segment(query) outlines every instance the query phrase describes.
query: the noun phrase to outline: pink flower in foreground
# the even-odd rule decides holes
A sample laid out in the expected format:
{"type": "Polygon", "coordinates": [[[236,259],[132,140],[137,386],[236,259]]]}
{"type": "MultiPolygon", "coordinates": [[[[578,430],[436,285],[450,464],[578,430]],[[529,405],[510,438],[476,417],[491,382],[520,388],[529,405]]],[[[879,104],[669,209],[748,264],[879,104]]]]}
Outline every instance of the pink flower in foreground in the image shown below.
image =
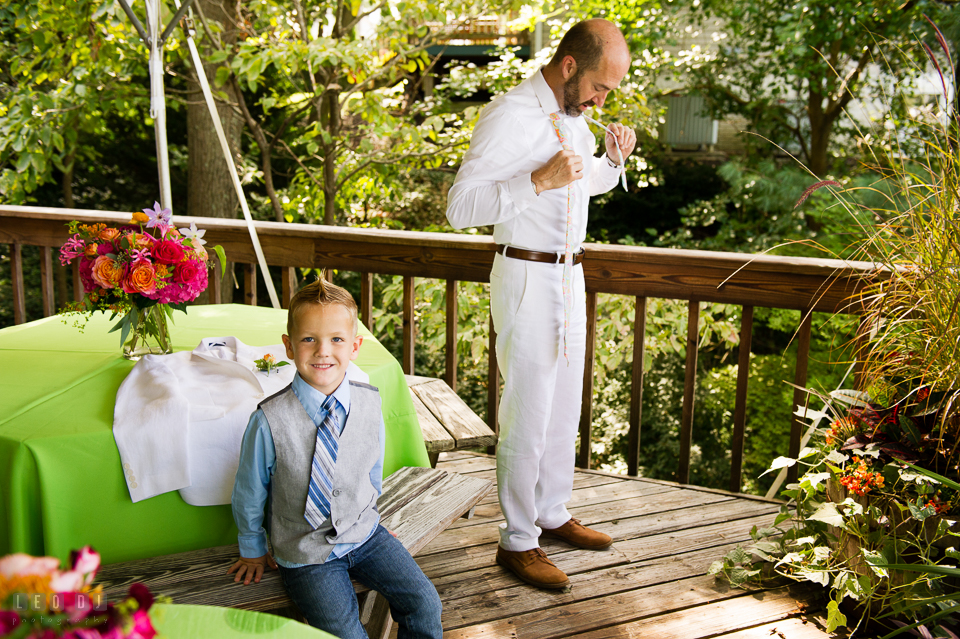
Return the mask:
{"type": "Polygon", "coordinates": [[[157,634],[146,611],[141,609],[137,611],[133,614],[133,625],[128,634],[126,635],[127,639],[152,639],[157,634]]]}
{"type": "Polygon", "coordinates": [[[83,287],[84,293],[90,293],[96,291],[99,287],[92,277],[92,272],[94,261],[83,256],[78,262],[79,272],[83,287]]]}
{"type": "Polygon", "coordinates": [[[178,264],[184,259],[184,249],[178,242],[170,240],[164,240],[157,243],[152,247],[151,251],[156,263],[174,265],[178,264]]]}
{"type": "Polygon", "coordinates": [[[57,572],[60,564],[59,559],[52,557],[35,557],[22,553],[16,553],[3,557],[0,561],[0,575],[8,578],[17,575],[27,575],[50,576],[57,572]]]}
{"type": "Polygon", "coordinates": [[[80,550],[71,552],[71,562],[74,570],[82,574],[87,575],[85,582],[87,584],[91,583],[100,565],[101,556],[89,546],[85,546],[80,550]]]}
{"type": "Polygon", "coordinates": [[[58,572],[53,575],[50,582],[50,589],[57,593],[65,593],[78,591],[84,584],[83,574],[76,571],[67,571],[62,573],[58,572]]]}
{"type": "Polygon", "coordinates": [[[191,286],[196,282],[199,277],[199,272],[203,266],[197,262],[192,260],[188,260],[177,265],[174,271],[174,282],[186,285],[191,286]]]}
{"type": "Polygon", "coordinates": [[[13,632],[20,625],[21,620],[18,614],[13,611],[0,610],[0,635],[5,636],[13,632]]]}

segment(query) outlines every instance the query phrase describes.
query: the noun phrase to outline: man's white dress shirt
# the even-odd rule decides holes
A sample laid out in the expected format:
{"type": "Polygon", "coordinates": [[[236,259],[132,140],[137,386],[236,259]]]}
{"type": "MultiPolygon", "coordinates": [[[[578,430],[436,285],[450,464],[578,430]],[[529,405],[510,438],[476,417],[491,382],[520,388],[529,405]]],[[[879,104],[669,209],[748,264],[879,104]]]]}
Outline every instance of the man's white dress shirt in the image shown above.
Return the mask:
{"type": "MultiPolygon", "coordinates": [[[[290,384],[297,370],[292,362],[269,373],[255,371],[254,361],[269,353],[279,361],[287,361],[283,344],[260,347],[249,346],[232,337],[204,338],[196,349],[164,355],[148,355],[139,360],[118,390],[115,407],[113,432],[119,451],[123,470],[132,501],[136,502],[176,489],[188,504],[200,506],[229,504],[239,461],[241,441],[247,424],[258,403],[290,384]]],[[[370,378],[351,362],[348,371],[348,378],[366,383],[370,378]]]]}
{"type": "MultiPolygon", "coordinates": [[[[530,174],[545,164],[562,149],[549,115],[561,110],[556,98],[541,72],[537,72],[514,89],[486,106],[473,133],[470,146],[448,196],[447,218],[456,229],[494,224],[494,238],[497,243],[538,251],[561,252],[565,247],[566,229],[567,188],[561,188],[535,193],[530,174]]],[[[576,252],[585,238],[589,197],[608,191],[617,184],[620,172],[602,157],[593,157],[596,147],[595,137],[582,117],[563,116],[561,120],[568,130],[575,152],[584,159],[584,175],[574,182],[572,249],[576,252]]]]}

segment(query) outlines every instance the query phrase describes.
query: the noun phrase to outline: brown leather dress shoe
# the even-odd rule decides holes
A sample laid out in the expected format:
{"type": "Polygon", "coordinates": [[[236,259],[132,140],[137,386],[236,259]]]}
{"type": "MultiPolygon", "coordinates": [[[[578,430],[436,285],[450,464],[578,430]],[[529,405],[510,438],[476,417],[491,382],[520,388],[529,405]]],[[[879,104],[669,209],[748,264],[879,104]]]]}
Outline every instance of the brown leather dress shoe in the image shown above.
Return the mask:
{"type": "Polygon", "coordinates": [[[612,538],[604,533],[584,527],[576,518],[572,518],[561,526],[554,529],[542,529],[542,536],[551,537],[561,539],[577,547],[590,550],[602,550],[608,548],[612,543],[612,538]]]}
{"type": "Polygon", "coordinates": [[[551,589],[561,589],[569,585],[569,580],[563,571],[559,570],[540,548],[536,548],[525,551],[509,551],[498,546],[496,562],[511,571],[524,582],[540,588],[551,589]]]}

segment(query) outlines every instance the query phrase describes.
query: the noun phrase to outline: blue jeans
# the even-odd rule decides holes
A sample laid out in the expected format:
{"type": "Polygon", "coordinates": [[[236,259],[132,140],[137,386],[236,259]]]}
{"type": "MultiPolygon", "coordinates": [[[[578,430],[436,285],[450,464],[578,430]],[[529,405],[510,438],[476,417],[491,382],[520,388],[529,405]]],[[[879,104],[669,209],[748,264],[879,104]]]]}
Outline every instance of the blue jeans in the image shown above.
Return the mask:
{"type": "Polygon", "coordinates": [[[384,528],[379,525],[371,538],[345,556],[324,563],[295,568],[278,568],[287,592],[311,625],[343,639],[366,639],[367,635],[359,619],[359,608],[351,578],[383,595],[390,606],[392,618],[398,625],[398,639],[427,638],[440,639],[442,635],[441,614],[442,604],[434,586],[421,570],[404,546],[384,528]]]}

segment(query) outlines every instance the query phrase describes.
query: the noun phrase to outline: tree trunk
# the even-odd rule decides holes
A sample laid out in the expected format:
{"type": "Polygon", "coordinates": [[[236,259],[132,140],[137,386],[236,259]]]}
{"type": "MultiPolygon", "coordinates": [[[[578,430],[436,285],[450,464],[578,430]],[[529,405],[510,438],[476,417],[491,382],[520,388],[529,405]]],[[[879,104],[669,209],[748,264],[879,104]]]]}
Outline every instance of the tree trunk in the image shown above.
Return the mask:
{"type": "MultiPolygon", "coordinates": [[[[188,137],[188,194],[187,213],[192,216],[236,218],[239,205],[229,168],[195,74],[196,70],[191,68],[188,75],[187,131],[188,137]]],[[[222,39],[226,45],[236,42],[236,5],[230,0],[198,0],[208,20],[219,22],[223,26],[222,39]]],[[[217,107],[221,122],[235,161],[240,157],[240,140],[243,124],[241,115],[231,106],[218,102],[217,107]]],[[[234,289],[232,267],[229,263],[224,272],[221,301],[225,303],[232,302],[234,289]]],[[[206,63],[203,68],[212,87],[218,65],[206,63]]],[[[205,40],[198,43],[202,59],[207,59],[214,47],[205,40]]],[[[237,98],[231,85],[222,88],[234,103],[237,98]]]]}

